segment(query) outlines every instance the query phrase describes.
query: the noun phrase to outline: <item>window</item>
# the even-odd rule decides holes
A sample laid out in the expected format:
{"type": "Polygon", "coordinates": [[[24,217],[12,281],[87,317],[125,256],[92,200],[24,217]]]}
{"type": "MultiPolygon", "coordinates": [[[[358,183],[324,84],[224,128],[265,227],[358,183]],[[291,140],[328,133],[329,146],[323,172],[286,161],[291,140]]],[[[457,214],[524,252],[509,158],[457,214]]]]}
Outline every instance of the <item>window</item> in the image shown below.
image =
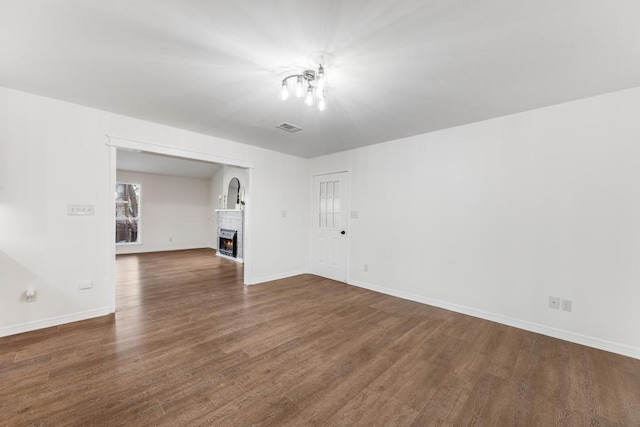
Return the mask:
{"type": "Polygon", "coordinates": [[[335,229],[340,228],[340,181],[320,182],[319,205],[319,228],[335,229]]]}
{"type": "Polygon", "coordinates": [[[136,243],[140,243],[139,227],[140,225],[140,206],[141,184],[117,183],[115,191],[116,230],[115,240],[117,244],[136,243]]]}

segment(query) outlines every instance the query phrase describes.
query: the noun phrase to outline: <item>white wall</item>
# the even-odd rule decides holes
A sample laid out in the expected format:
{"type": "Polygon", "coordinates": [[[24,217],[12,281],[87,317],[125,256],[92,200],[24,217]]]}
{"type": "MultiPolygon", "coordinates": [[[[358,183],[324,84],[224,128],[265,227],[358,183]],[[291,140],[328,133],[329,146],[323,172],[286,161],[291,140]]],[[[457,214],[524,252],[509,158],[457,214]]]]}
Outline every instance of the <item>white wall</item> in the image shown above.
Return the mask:
{"type": "Polygon", "coordinates": [[[212,214],[211,212],[212,220],[212,227],[210,231],[210,247],[217,249],[218,248],[217,227],[218,229],[217,220],[217,216],[215,210],[223,208],[218,197],[223,195],[223,181],[224,167],[217,171],[210,181],[210,198],[212,205],[212,214]]]}
{"type": "Polygon", "coordinates": [[[313,159],[312,172],[319,173],[348,169],[351,173],[351,210],[358,211],[359,219],[350,219],[350,283],[464,312],[640,358],[640,201],[640,88],[633,89],[313,159]],[[572,313],[546,308],[550,295],[573,300],[572,313]],[[389,250],[388,245],[393,239],[395,250],[389,250]],[[369,272],[362,271],[366,262],[369,272]]]}
{"type": "Polygon", "coordinates": [[[250,200],[252,209],[250,226],[253,258],[247,269],[251,283],[306,271],[308,210],[299,200],[307,200],[309,177],[306,160],[254,147],[8,89],[0,89],[0,336],[108,313],[109,301],[107,281],[113,237],[109,229],[108,212],[113,210],[113,191],[109,183],[109,150],[105,134],[196,152],[252,162],[254,183],[250,200]],[[95,216],[67,216],[67,204],[94,204],[95,216]],[[285,254],[270,250],[272,241],[284,234],[288,237],[292,252],[285,254]],[[35,286],[39,293],[37,302],[25,303],[23,293],[28,286],[35,286]],[[93,289],[79,291],[79,280],[93,280],[93,289]],[[281,209],[289,209],[289,217],[278,220],[281,209]],[[287,199],[277,197],[286,187],[287,199]]]}
{"type": "MultiPolygon", "coordinates": [[[[249,234],[255,235],[258,229],[265,233],[260,240],[253,239],[251,251],[255,270],[252,274],[255,282],[278,279],[282,274],[272,264],[281,266],[288,275],[307,273],[308,269],[309,225],[309,192],[310,180],[308,160],[301,161],[293,157],[284,157],[280,159],[274,156],[271,164],[263,162],[254,166],[251,187],[245,195],[246,210],[250,208],[254,219],[251,223],[247,224],[247,214],[245,214],[245,245],[249,234]],[[278,242],[277,248],[286,247],[288,251],[276,250],[275,242],[278,242]],[[282,211],[288,212],[286,218],[281,215],[282,211]],[[272,274],[265,274],[269,270],[272,274]]],[[[245,262],[249,254],[245,252],[245,262]]]]}
{"type": "Polygon", "coordinates": [[[122,254],[182,249],[204,248],[210,246],[211,220],[210,180],[117,170],[117,180],[120,182],[141,184],[141,221],[139,229],[139,236],[140,244],[132,244],[116,245],[116,253],[122,254]]]}

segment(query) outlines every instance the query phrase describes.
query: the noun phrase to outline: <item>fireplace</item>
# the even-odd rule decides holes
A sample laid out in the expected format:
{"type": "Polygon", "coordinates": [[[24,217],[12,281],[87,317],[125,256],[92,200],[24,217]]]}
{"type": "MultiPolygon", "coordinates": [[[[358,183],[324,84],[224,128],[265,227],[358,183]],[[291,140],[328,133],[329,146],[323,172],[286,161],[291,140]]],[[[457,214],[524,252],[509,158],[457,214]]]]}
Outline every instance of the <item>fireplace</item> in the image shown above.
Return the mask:
{"type": "Polygon", "coordinates": [[[221,254],[233,257],[237,257],[237,230],[220,229],[219,234],[219,239],[218,252],[221,254]]]}
{"type": "Polygon", "coordinates": [[[225,209],[223,210],[216,210],[217,223],[216,238],[216,242],[218,249],[216,252],[217,255],[228,257],[237,262],[242,263],[244,254],[243,247],[243,226],[244,220],[243,216],[244,212],[240,210],[231,210],[225,209]]]}

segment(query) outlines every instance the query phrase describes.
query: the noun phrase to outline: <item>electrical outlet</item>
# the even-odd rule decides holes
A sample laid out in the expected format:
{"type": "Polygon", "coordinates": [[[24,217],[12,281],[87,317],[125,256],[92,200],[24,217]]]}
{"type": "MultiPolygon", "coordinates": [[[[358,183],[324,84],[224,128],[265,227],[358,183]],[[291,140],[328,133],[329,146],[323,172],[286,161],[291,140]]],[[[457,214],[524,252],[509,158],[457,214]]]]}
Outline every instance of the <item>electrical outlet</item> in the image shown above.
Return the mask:
{"type": "Polygon", "coordinates": [[[35,289],[33,288],[28,288],[25,292],[25,296],[26,302],[35,302],[37,298],[37,293],[35,289]]]}
{"type": "Polygon", "coordinates": [[[572,300],[561,299],[561,309],[564,311],[571,312],[572,310],[572,300]]]}
{"type": "Polygon", "coordinates": [[[549,308],[554,309],[559,309],[560,307],[560,298],[558,297],[549,296],[549,300],[548,302],[549,308]]]}
{"type": "Polygon", "coordinates": [[[90,280],[82,280],[84,281],[79,281],[78,286],[79,289],[82,290],[91,289],[92,287],[92,281],[90,280]]]}

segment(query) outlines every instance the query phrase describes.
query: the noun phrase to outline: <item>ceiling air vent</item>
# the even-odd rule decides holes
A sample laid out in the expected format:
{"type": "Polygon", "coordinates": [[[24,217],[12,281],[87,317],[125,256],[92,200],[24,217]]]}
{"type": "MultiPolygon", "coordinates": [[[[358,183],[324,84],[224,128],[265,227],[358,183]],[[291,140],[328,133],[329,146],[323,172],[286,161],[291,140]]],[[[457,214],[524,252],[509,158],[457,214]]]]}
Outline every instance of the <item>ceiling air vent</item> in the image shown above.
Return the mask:
{"type": "Polygon", "coordinates": [[[276,127],[286,131],[294,133],[302,130],[302,128],[286,122],[285,122],[278,124],[276,127]]]}

